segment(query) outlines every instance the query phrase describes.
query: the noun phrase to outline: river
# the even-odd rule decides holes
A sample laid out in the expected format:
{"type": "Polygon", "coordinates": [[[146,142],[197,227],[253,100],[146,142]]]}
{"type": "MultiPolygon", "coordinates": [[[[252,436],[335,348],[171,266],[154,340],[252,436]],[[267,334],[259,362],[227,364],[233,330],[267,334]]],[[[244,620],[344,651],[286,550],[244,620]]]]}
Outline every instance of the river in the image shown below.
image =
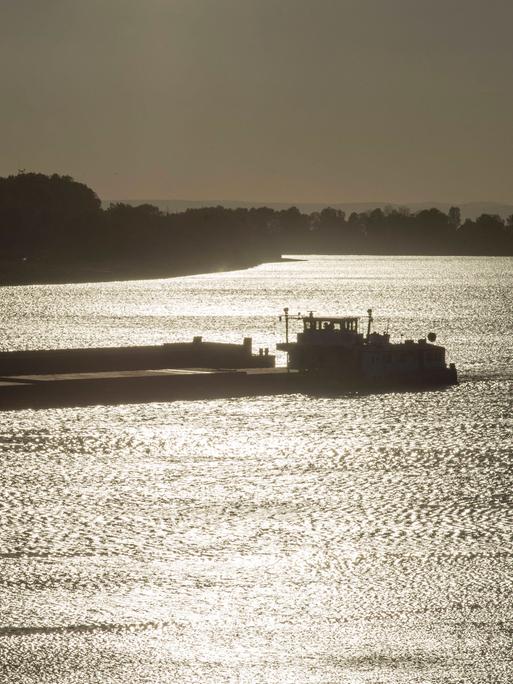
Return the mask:
{"type": "Polygon", "coordinates": [[[147,344],[190,339],[200,333],[206,340],[235,341],[251,335],[255,345],[273,348],[284,332],[276,317],[285,306],[302,313],[363,315],[372,306],[378,332],[388,327],[392,337],[422,337],[434,330],[460,372],[460,385],[445,390],[316,398],[304,395],[0,413],[0,680],[13,684],[274,682],[374,684],[384,682],[416,684],[503,683],[512,681],[513,593],[513,258],[408,257],[311,257],[241,271],[150,281],[0,288],[0,348],[11,349],[147,344]]]}

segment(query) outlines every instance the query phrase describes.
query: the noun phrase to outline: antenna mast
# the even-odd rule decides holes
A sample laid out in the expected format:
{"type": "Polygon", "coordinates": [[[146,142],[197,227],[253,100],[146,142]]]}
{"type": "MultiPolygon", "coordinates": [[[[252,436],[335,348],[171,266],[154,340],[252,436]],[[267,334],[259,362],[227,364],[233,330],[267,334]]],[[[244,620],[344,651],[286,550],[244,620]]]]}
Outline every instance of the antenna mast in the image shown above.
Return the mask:
{"type": "Polygon", "coordinates": [[[285,334],[286,342],[288,345],[289,339],[289,308],[285,306],[284,310],[285,328],[285,334]]]}
{"type": "Polygon", "coordinates": [[[372,313],[372,309],[368,309],[367,314],[368,312],[368,319],[367,334],[367,338],[368,340],[371,332],[371,328],[373,320],[372,313]]]}

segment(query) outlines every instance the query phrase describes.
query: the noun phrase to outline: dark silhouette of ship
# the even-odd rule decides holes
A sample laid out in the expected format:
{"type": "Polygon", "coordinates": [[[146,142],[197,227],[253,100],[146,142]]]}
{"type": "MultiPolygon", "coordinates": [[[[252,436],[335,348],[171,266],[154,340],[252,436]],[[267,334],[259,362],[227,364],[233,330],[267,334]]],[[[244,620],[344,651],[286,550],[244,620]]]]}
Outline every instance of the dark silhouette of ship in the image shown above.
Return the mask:
{"type": "Polygon", "coordinates": [[[307,317],[291,317],[287,307],[284,311],[286,342],[277,344],[277,349],[288,353],[288,368],[316,378],[321,382],[337,383],[347,387],[387,387],[425,385],[441,386],[457,384],[457,373],[454,364],[446,365],[446,348],[435,344],[437,334],[429,332],[428,337],[417,340],[407,339],[403,342],[391,342],[388,332],[381,334],[372,331],[372,309],[368,310],[367,329],[365,335],[361,330],[360,317],[315,317],[311,311],[307,317]],[[297,342],[288,342],[290,318],[303,320],[303,331],[297,334],[297,342]]]}
{"type": "Polygon", "coordinates": [[[434,344],[436,337],[433,332],[425,339],[392,343],[388,334],[371,333],[372,313],[370,309],[366,334],[360,333],[360,319],[352,317],[298,317],[303,323],[303,331],[298,334],[296,342],[289,342],[289,311],[284,309],[286,341],[277,345],[277,349],[287,352],[287,367],[275,367],[275,356],[264,349],[253,355],[251,338],[245,338],[241,345],[205,342],[198,335],[192,342],[151,346],[81,349],[15,351],[0,353],[0,410],[6,410],[114,404],[301,393],[316,394],[435,387],[456,384],[457,376],[454,365],[446,366],[444,348],[434,344]]]}

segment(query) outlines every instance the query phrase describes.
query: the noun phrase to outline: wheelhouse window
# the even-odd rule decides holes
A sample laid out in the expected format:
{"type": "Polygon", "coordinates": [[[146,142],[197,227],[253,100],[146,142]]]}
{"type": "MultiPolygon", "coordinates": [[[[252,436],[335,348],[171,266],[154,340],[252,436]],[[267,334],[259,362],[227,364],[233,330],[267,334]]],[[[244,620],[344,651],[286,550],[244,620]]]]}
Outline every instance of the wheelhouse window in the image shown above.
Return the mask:
{"type": "Polygon", "coordinates": [[[358,319],[354,318],[342,319],[314,319],[312,316],[307,318],[303,319],[304,327],[304,331],[325,331],[348,332],[358,332],[358,319]]]}

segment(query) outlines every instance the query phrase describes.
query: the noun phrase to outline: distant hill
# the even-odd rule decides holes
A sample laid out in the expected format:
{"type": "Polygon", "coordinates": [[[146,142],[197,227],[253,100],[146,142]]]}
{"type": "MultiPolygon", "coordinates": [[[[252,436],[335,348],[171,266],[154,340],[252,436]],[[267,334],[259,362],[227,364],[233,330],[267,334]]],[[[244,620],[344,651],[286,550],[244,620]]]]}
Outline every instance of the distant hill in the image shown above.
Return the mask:
{"type": "MultiPolygon", "coordinates": [[[[379,208],[390,207],[396,209],[406,206],[414,212],[432,208],[436,208],[446,213],[452,205],[460,208],[462,219],[468,219],[474,220],[482,214],[496,214],[504,218],[513,214],[513,204],[506,204],[482,201],[484,202],[448,203],[429,202],[406,204],[400,204],[380,202],[358,203],[335,203],[331,204],[311,203],[297,203],[293,204],[303,213],[309,213],[320,211],[328,206],[344,211],[348,216],[353,212],[360,213],[379,208]]],[[[122,203],[134,206],[145,204],[154,205],[164,212],[177,213],[190,209],[219,206],[229,209],[266,207],[276,210],[282,210],[290,207],[292,203],[260,202],[252,202],[229,200],[193,200],[171,199],[149,199],[131,200],[118,199],[114,200],[102,200],[103,208],[108,208],[111,204],[122,203]]]]}

